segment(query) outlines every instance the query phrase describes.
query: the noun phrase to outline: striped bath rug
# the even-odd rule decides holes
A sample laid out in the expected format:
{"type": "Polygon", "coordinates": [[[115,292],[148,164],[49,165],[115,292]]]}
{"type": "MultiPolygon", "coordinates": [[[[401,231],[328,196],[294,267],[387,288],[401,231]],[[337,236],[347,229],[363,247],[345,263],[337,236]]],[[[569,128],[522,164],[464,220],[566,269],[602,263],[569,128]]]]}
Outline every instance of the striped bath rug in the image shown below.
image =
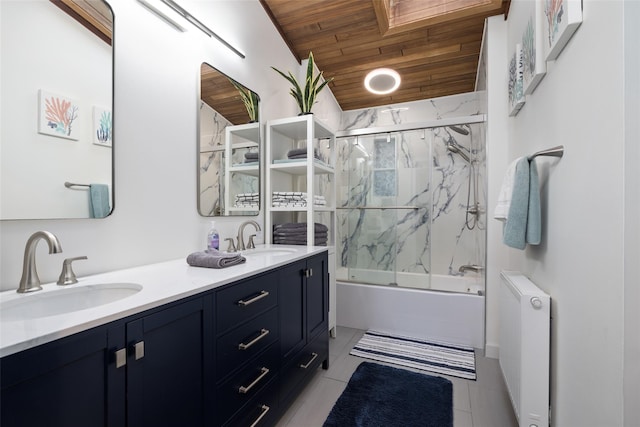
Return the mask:
{"type": "Polygon", "coordinates": [[[350,352],[351,355],[413,368],[471,380],[476,380],[475,358],[474,349],[469,347],[425,340],[368,330],[350,352]]]}

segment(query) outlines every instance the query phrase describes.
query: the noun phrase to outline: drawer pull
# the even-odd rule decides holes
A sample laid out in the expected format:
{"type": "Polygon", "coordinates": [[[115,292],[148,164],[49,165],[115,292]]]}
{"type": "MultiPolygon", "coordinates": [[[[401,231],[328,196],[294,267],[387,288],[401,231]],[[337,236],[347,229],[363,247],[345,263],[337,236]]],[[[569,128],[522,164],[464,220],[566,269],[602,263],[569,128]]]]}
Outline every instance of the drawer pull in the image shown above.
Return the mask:
{"type": "Polygon", "coordinates": [[[139,360],[143,358],[144,358],[144,341],[141,341],[135,344],[134,344],[133,348],[134,352],[135,360],[139,360]]]}
{"type": "Polygon", "coordinates": [[[270,371],[267,367],[262,367],[261,370],[261,374],[249,385],[245,387],[246,386],[240,386],[238,390],[239,394],[245,394],[249,392],[255,385],[267,375],[270,371]]]}
{"type": "Polygon", "coordinates": [[[125,347],[116,351],[115,352],[115,358],[116,368],[120,368],[126,366],[126,358],[127,356],[125,347]]]}
{"type": "Polygon", "coordinates": [[[305,364],[300,364],[300,366],[299,367],[303,369],[307,369],[315,360],[318,356],[318,354],[314,352],[312,352],[312,357],[310,361],[305,364]]]}
{"type": "Polygon", "coordinates": [[[238,349],[241,350],[245,350],[249,348],[255,344],[263,338],[267,336],[270,332],[268,329],[262,328],[259,335],[251,341],[248,343],[241,343],[238,345],[238,349]]]}
{"type": "Polygon", "coordinates": [[[267,297],[270,293],[268,291],[262,290],[258,295],[246,301],[244,300],[240,300],[236,303],[241,306],[246,306],[256,302],[263,298],[267,297]]]}
{"type": "Polygon", "coordinates": [[[262,411],[258,418],[249,426],[251,427],[255,427],[264,417],[269,412],[270,408],[269,406],[263,404],[263,405],[260,406],[261,411],[262,411]]]}

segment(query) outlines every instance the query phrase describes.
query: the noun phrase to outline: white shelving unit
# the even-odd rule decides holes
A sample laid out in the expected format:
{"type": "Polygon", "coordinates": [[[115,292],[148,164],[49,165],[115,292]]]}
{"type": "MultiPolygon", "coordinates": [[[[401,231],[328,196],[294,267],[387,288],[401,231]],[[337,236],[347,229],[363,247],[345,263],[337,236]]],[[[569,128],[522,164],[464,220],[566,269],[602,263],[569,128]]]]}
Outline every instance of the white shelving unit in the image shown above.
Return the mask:
{"type": "Polygon", "coordinates": [[[248,192],[246,187],[239,185],[234,185],[234,177],[240,176],[241,178],[255,180],[253,187],[259,190],[259,174],[260,176],[259,160],[255,162],[244,164],[244,151],[259,150],[260,134],[260,128],[259,123],[248,123],[250,124],[226,126],[225,131],[225,144],[224,199],[225,212],[229,212],[244,213],[258,211],[260,206],[252,210],[245,207],[234,207],[235,195],[248,192]]]}
{"type": "Polygon", "coordinates": [[[288,222],[307,222],[307,241],[310,246],[314,241],[314,222],[324,223],[329,228],[327,245],[335,245],[335,168],[335,135],[331,130],[312,115],[304,115],[295,117],[268,121],[266,127],[266,192],[265,196],[266,216],[265,222],[267,243],[273,243],[273,225],[288,222]],[[284,192],[306,192],[308,202],[305,207],[273,207],[273,191],[284,192]],[[297,148],[306,148],[308,156],[303,159],[287,159],[287,152],[297,148]],[[327,205],[315,206],[312,202],[317,195],[324,196],[327,205]],[[313,154],[317,149],[321,158],[317,160],[313,154]]]}
{"type": "Polygon", "coordinates": [[[295,117],[268,121],[266,125],[266,146],[265,155],[266,159],[265,208],[265,243],[273,243],[273,225],[291,222],[307,222],[307,245],[314,245],[314,222],[322,223],[328,227],[329,267],[330,282],[329,321],[330,334],[335,337],[336,317],[335,248],[336,240],[336,185],[335,181],[336,143],[334,132],[312,115],[304,115],[295,117]],[[303,207],[273,206],[273,191],[286,192],[307,192],[307,204],[303,207]],[[306,148],[307,157],[303,159],[288,159],[287,154],[291,149],[306,148]],[[313,200],[317,195],[324,196],[327,205],[314,206],[313,200]],[[320,153],[320,159],[314,158],[315,149],[320,153]]]}

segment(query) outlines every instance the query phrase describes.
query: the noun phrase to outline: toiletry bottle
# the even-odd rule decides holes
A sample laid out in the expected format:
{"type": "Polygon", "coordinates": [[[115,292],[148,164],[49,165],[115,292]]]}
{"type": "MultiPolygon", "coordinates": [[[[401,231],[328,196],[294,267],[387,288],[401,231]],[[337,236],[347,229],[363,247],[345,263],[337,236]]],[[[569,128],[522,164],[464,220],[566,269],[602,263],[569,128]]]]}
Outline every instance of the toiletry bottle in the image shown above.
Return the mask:
{"type": "Polygon", "coordinates": [[[207,238],[207,249],[209,250],[213,249],[218,250],[219,248],[219,234],[216,228],[215,227],[215,221],[211,221],[211,227],[208,233],[207,238]]]}

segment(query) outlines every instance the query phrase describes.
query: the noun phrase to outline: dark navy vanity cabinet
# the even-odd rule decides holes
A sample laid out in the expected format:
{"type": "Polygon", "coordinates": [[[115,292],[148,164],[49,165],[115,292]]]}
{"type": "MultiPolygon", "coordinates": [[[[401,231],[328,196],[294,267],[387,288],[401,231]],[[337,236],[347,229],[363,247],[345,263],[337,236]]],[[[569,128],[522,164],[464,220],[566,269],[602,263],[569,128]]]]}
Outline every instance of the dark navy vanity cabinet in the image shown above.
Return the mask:
{"type": "Polygon", "coordinates": [[[328,254],[324,252],[228,285],[17,353],[0,359],[1,385],[0,425],[4,427],[84,427],[241,426],[272,426],[308,381],[321,362],[328,369],[328,254]]]}

